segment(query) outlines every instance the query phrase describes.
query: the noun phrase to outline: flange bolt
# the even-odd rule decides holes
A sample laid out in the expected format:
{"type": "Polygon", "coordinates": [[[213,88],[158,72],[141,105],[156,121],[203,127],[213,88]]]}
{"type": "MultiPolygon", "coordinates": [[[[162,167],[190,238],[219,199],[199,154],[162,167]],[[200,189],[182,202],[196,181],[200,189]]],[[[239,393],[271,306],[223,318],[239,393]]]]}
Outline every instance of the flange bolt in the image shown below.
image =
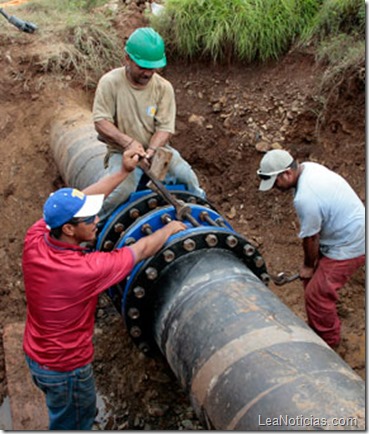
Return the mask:
{"type": "Polygon", "coordinates": [[[216,235],[214,234],[208,234],[205,239],[205,241],[209,247],[215,247],[218,243],[218,239],[216,235]]]}
{"type": "Polygon", "coordinates": [[[138,209],[136,208],[132,208],[129,213],[130,218],[133,219],[137,219],[140,215],[140,213],[138,209]]]}
{"type": "Polygon", "coordinates": [[[269,275],[266,273],[262,273],[260,277],[261,277],[261,279],[265,285],[268,285],[269,284],[271,279],[269,275]]]}
{"type": "Polygon", "coordinates": [[[120,233],[124,231],[124,225],[121,223],[116,223],[114,226],[114,230],[116,233],[120,233]]]}
{"type": "Polygon", "coordinates": [[[255,252],[255,247],[250,244],[245,244],[243,248],[243,251],[246,256],[252,256],[255,252]]]}
{"type": "Polygon", "coordinates": [[[158,276],[158,272],[156,268],[152,267],[148,267],[145,271],[145,273],[148,279],[151,280],[155,280],[158,276]]]}
{"type": "Polygon", "coordinates": [[[130,330],[130,335],[135,338],[137,338],[141,336],[142,332],[140,328],[141,327],[135,326],[133,326],[130,330]]]}
{"type": "Polygon", "coordinates": [[[187,238],[183,243],[183,248],[187,251],[189,252],[194,250],[196,247],[196,243],[193,239],[187,238]]]}
{"type": "Polygon", "coordinates": [[[133,292],[136,298],[140,299],[144,297],[145,295],[145,289],[139,286],[138,286],[133,289],[133,292]]]}
{"type": "Polygon", "coordinates": [[[106,251],[111,251],[113,249],[114,245],[114,243],[112,241],[108,240],[109,241],[105,241],[103,245],[103,250],[106,251]]]}
{"type": "Polygon", "coordinates": [[[149,209],[153,209],[157,208],[158,204],[158,202],[156,198],[152,198],[148,200],[148,205],[149,209]]]}
{"type": "Polygon", "coordinates": [[[139,318],[140,314],[139,310],[136,308],[133,307],[128,310],[128,315],[131,319],[135,319],[139,318]]]}
{"type": "Polygon", "coordinates": [[[226,244],[231,248],[233,248],[237,246],[238,242],[237,238],[232,235],[228,235],[230,236],[227,236],[226,240],[226,244]]]}
{"type": "Polygon", "coordinates": [[[173,261],[175,258],[175,253],[171,250],[169,249],[163,252],[163,257],[165,261],[165,262],[169,263],[173,261]]]}
{"type": "Polygon", "coordinates": [[[260,256],[256,256],[254,260],[255,265],[259,268],[263,266],[264,265],[264,261],[262,257],[260,256]]]}

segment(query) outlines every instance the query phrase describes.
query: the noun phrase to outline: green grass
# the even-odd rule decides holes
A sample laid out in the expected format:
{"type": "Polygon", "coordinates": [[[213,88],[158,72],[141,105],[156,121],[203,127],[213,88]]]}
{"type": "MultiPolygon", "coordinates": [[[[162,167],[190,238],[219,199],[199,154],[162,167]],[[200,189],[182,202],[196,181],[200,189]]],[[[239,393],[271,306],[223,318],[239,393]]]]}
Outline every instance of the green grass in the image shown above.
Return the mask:
{"type": "Polygon", "coordinates": [[[340,89],[347,87],[349,83],[354,83],[365,91],[365,3],[361,0],[325,0],[319,11],[309,25],[302,29],[300,45],[309,44],[314,46],[316,59],[326,69],[318,85],[323,107],[321,117],[323,117],[327,106],[335,103],[340,93],[340,89]]]}
{"type": "Polygon", "coordinates": [[[170,51],[192,59],[196,57],[210,57],[216,61],[231,60],[237,59],[250,62],[254,60],[266,60],[272,58],[277,58],[283,53],[287,51],[299,33],[313,18],[319,7],[319,0],[214,0],[210,2],[205,0],[166,0],[164,13],[159,16],[151,16],[151,25],[163,35],[170,51]]]}
{"type": "Polygon", "coordinates": [[[112,14],[106,9],[96,12],[91,9],[107,2],[100,0],[78,0],[74,1],[60,0],[34,0],[17,8],[11,12],[21,19],[35,23],[38,27],[37,31],[31,36],[17,30],[10,24],[1,27],[0,33],[10,35],[14,38],[26,38],[30,42],[33,37],[40,44],[45,43],[45,50],[40,57],[34,60],[41,71],[54,73],[56,75],[68,75],[73,79],[83,83],[86,88],[94,88],[103,73],[115,67],[120,66],[123,58],[123,46],[114,29],[111,22],[112,14]]]}
{"type": "Polygon", "coordinates": [[[304,42],[315,40],[321,41],[340,34],[346,34],[355,36],[358,38],[365,39],[365,2],[362,0],[325,0],[322,5],[319,11],[309,25],[302,29],[301,36],[301,40],[304,42]]]}

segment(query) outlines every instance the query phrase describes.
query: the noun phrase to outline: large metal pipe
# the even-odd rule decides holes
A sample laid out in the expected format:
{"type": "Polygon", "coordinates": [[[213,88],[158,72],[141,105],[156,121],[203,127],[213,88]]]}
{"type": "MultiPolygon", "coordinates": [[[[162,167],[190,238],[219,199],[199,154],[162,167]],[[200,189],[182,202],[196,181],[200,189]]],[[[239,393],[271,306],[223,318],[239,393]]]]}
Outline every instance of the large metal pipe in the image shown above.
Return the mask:
{"type": "MultiPolygon", "coordinates": [[[[188,229],[170,238],[163,250],[153,257],[136,265],[129,278],[109,290],[115,304],[125,318],[127,328],[133,340],[143,352],[148,353],[157,348],[163,353],[179,381],[188,392],[196,413],[209,429],[226,430],[365,429],[365,388],[363,380],[332,350],[279,300],[265,285],[268,280],[265,265],[259,253],[242,235],[238,234],[216,211],[187,192],[176,192],[189,199],[192,215],[202,224],[195,228],[188,224],[188,229]]],[[[71,110],[55,121],[51,134],[51,146],[59,169],[66,183],[81,188],[101,176],[96,167],[102,167],[101,145],[89,125],[92,115],[71,110]],[[101,161],[96,165],[86,163],[96,159],[101,161]]],[[[121,247],[163,225],[175,215],[174,208],[161,203],[158,197],[148,192],[141,192],[117,209],[106,223],[99,237],[98,248],[103,251],[121,247]]]]}
{"type": "MultiPolygon", "coordinates": [[[[155,301],[153,326],[156,341],[183,387],[189,391],[193,407],[211,429],[234,430],[255,430],[266,429],[267,420],[280,420],[281,425],[301,419],[301,427],[319,429],[325,429],[324,420],[332,422],[335,417],[350,417],[359,415],[358,409],[364,409],[364,390],[362,382],[333,351],[298,318],[247,268],[229,252],[214,249],[189,255],[167,268],[156,284],[158,296],[155,301]]],[[[293,429],[298,426],[285,426],[284,429],[293,429]]]]}

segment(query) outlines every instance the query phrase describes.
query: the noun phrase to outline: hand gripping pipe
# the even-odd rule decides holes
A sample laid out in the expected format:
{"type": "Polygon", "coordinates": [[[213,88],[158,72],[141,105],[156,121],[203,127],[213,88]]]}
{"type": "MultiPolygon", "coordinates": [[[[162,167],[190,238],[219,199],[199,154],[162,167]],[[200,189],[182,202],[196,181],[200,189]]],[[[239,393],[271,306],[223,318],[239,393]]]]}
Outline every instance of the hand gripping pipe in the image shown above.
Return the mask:
{"type": "MultiPolygon", "coordinates": [[[[113,303],[124,317],[127,329],[138,348],[147,355],[163,354],[180,383],[188,393],[193,407],[201,421],[211,430],[277,430],[365,429],[365,387],[362,379],[301,320],[292,313],[267,287],[269,277],[262,257],[255,247],[243,236],[237,233],[225,219],[204,200],[190,193],[181,185],[167,186],[171,193],[188,205],[193,223],[185,220],[188,229],[171,237],[158,254],[137,264],[129,277],[108,290],[113,303]]],[[[67,185],[83,188],[100,178],[103,173],[102,161],[106,146],[98,141],[88,111],[72,109],[62,112],[54,122],[51,133],[51,147],[61,175],[67,185]]],[[[113,212],[103,226],[99,234],[96,249],[107,251],[128,245],[156,230],[175,218],[175,209],[150,189],[136,192],[113,212]]]]}

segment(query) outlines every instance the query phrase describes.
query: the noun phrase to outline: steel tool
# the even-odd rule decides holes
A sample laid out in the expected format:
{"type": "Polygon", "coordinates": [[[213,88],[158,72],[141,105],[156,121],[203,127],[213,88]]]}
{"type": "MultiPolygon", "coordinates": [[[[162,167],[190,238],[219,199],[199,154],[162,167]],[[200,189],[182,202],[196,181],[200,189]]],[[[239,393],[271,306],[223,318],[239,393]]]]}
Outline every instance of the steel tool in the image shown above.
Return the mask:
{"type": "Polygon", "coordinates": [[[279,275],[274,276],[276,275],[269,274],[269,275],[272,280],[277,286],[281,286],[291,282],[300,278],[300,275],[298,274],[294,274],[290,276],[287,276],[284,271],[277,274],[279,275]]]}
{"type": "Polygon", "coordinates": [[[140,167],[145,174],[150,180],[150,181],[147,185],[150,189],[159,194],[171,205],[175,207],[177,219],[181,221],[185,219],[189,221],[192,225],[197,227],[202,225],[191,215],[191,210],[190,206],[174,197],[166,188],[162,182],[148,169],[142,164],[140,164],[140,167]]]}
{"type": "Polygon", "coordinates": [[[4,16],[8,21],[10,23],[17,27],[20,30],[29,33],[33,33],[39,27],[33,23],[20,19],[15,16],[11,16],[6,13],[3,8],[0,8],[0,14],[4,16]]]}

